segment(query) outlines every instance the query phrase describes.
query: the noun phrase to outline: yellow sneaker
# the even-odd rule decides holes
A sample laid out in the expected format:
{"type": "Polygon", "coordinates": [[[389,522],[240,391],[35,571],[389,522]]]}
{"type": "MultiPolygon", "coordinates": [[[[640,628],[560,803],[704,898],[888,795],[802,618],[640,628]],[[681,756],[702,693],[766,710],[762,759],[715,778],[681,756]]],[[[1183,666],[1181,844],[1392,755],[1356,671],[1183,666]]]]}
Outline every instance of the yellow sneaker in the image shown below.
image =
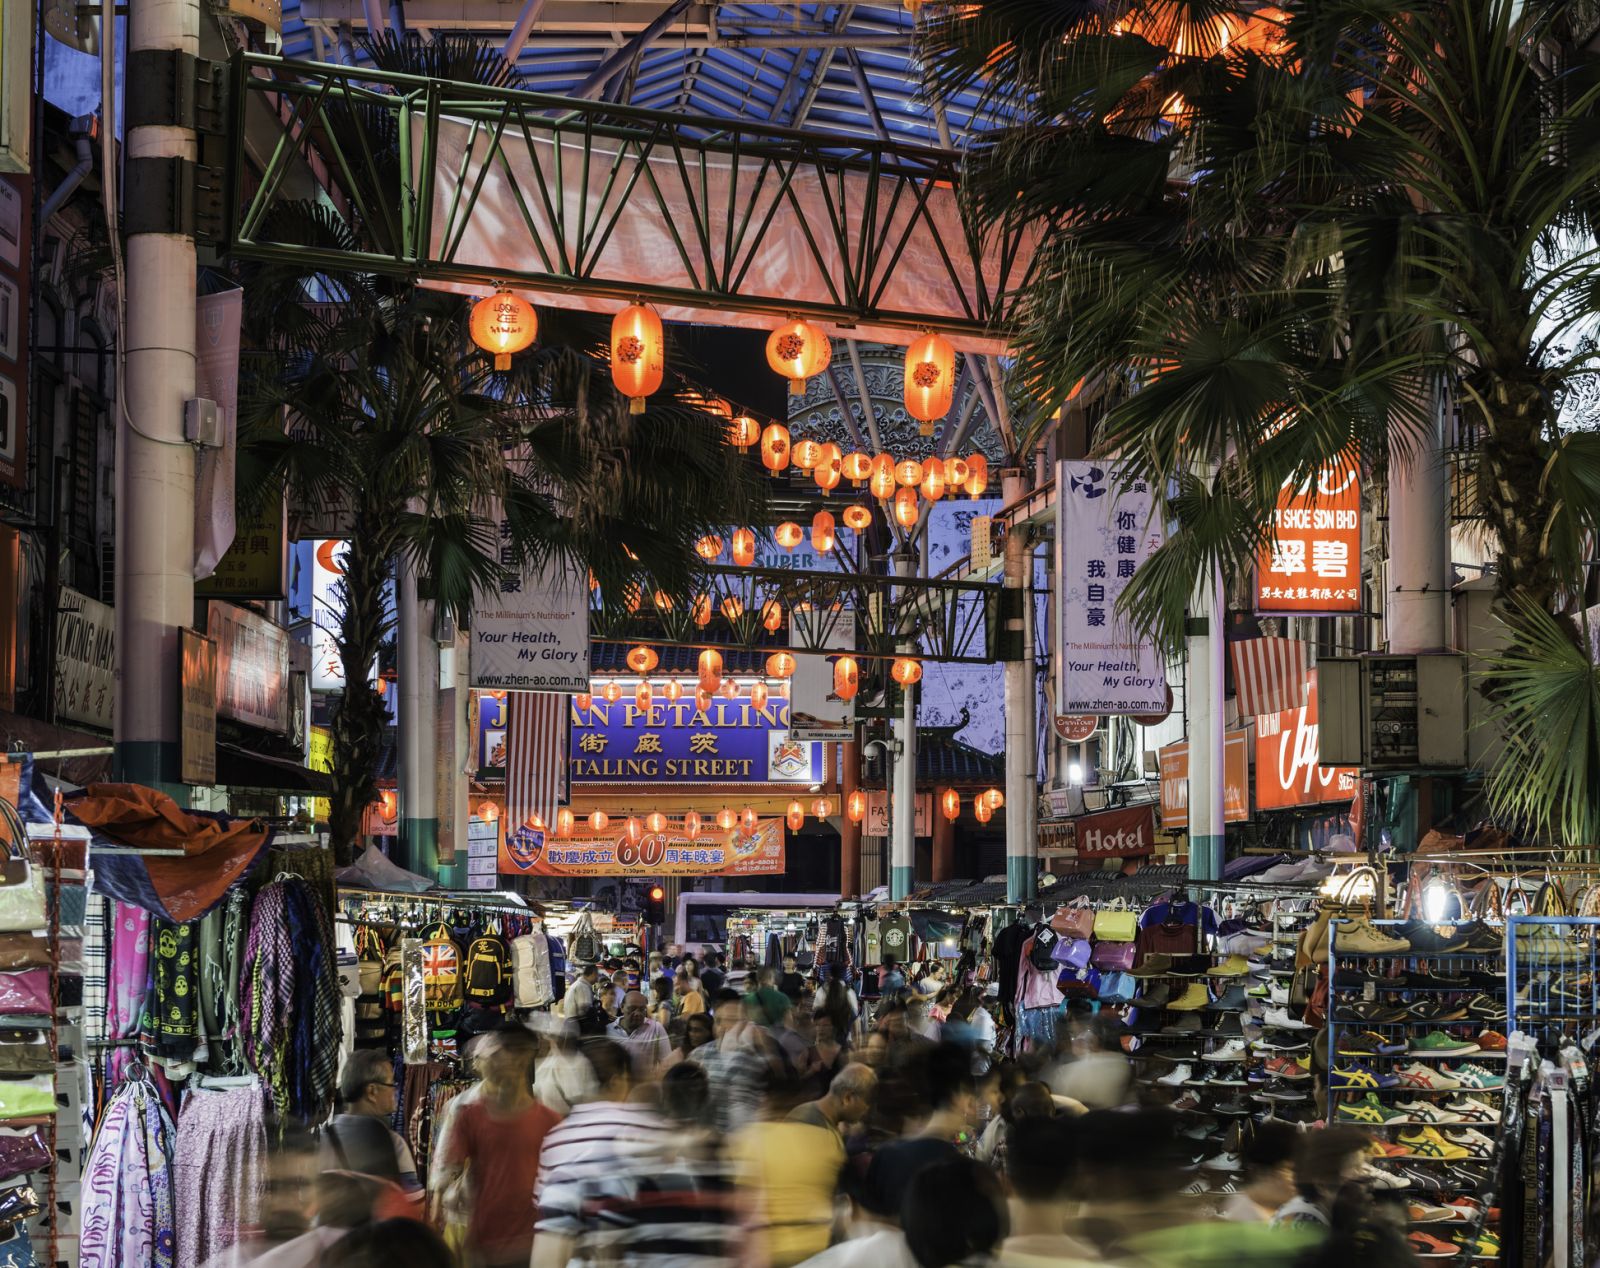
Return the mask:
{"type": "Polygon", "coordinates": [[[1400,1132],[1397,1137],[1398,1143],[1406,1148],[1412,1157],[1445,1160],[1462,1160],[1472,1156],[1470,1150],[1451,1143],[1432,1127],[1423,1127],[1417,1130],[1400,1132]]]}

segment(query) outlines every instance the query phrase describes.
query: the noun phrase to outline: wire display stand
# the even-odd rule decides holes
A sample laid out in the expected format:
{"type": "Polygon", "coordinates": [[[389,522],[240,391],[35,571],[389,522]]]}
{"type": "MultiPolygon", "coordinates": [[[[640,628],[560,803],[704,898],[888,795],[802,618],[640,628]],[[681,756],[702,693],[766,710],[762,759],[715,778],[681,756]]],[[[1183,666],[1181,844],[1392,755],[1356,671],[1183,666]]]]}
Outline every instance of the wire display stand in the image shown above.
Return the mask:
{"type": "Polygon", "coordinates": [[[1509,1027],[1547,1040],[1564,1033],[1578,1040],[1600,1020],[1600,951],[1600,917],[1512,915],[1507,921],[1507,1007],[1509,1027]]]}

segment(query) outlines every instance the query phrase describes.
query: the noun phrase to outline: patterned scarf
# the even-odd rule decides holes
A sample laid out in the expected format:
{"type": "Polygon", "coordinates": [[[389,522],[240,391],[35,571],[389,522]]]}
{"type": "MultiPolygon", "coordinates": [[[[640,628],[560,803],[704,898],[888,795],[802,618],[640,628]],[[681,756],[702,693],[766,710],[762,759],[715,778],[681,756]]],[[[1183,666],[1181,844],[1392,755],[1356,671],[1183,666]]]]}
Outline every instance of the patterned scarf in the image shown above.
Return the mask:
{"type": "Polygon", "coordinates": [[[79,1257],[80,1268],[174,1268],[173,1201],[171,1159],[174,1133],[171,1121],[152,1088],[137,1080],[123,1085],[112,1097],[94,1137],[84,1175],[79,1257]]]}

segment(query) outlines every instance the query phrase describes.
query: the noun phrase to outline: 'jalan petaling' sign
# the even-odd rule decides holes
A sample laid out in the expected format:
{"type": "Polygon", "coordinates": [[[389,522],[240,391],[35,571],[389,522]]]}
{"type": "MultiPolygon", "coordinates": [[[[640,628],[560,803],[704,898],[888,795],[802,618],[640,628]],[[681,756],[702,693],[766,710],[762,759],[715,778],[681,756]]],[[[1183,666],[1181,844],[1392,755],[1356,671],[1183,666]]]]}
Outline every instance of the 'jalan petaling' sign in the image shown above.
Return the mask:
{"type": "Polygon", "coordinates": [[[612,704],[596,698],[587,711],[571,706],[570,774],[573,782],[748,783],[819,783],[823,781],[822,745],[792,739],[788,733],[789,700],[773,697],[759,710],[748,700],[715,700],[703,711],[689,697],[673,702],[658,698],[644,711],[628,698],[612,704]]]}
{"type": "Polygon", "coordinates": [[[1308,676],[1307,704],[1302,708],[1258,717],[1256,745],[1256,800],[1258,809],[1277,809],[1328,802],[1348,802],[1355,796],[1359,772],[1353,768],[1320,765],[1316,674],[1313,669],[1308,676]]]}

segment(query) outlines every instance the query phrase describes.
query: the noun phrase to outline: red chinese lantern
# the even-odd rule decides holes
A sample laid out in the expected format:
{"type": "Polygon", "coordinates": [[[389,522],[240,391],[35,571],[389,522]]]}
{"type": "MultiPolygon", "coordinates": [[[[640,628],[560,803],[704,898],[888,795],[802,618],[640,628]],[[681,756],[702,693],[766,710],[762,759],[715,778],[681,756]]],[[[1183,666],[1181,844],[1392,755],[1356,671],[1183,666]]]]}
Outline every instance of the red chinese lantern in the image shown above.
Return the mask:
{"type": "Polygon", "coordinates": [[[731,831],[737,823],[737,816],[730,808],[724,808],[717,815],[716,822],[719,828],[724,831],[731,831]]]}
{"type": "Polygon", "coordinates": [[[852,656],[840,656],[835,660],[833,670],[833,694],[842,700],[849,701],[855,697],[859,689],[859,665],[852,656]]]}
{"type": "Polygon", "coordinates": [[[792,549],[798,546],[803,539],[803,531],[797,523],[786,521],[777,525],[774,530],[774,536],[778,544],[786,549],[792,549]]]}
{"type": "Polygon", "coordinates": [[[844,477],[850,479],[855,487],[859,487],[870,477],[872,470],[872,457],[862,452],[855,451],[843,456],[841,463],[841,472],[844,477]]]}
{"type": "Polygon", "coordinates": [[[993,812],[985,800],[980,797],[974,800],[974,816],[981,823],[988,823],[992,818],[993,812]]]}
{"type": "Polygon", "coordinates": [[[981,453],[975,453],[967,459],[968,475],[963,487],[970,497],[975,499],[981,496],[987,488],[988,480],[988,466],[986,457],[981,453]]]}
{"type": "Polygon", "coordinates": [[[913,459],[904,459],[895,466],[895,477],[898,484],[905,487],[914,488],[920,484],[923,473],[922,463],[913,459]]]}
{"type": "Polygon", "coordinates": [[[744,608],[742,600],[736,596],[728,595],[721,601],[720,608],[725,618],[731,622],[736,620],[743,614],[744,608]]]}
{"type": "Polygon", "coordinates": [[[609,816],[603,811],[597,810],[590,815],[588,820],[591,830],[597,834],[604,833],[609,825],[609,816]]]}
{"type": "Polygon", "coordinates": [[[851,822],[859,824],[864,820],[867,810],[868,800],[866,794],[858,789],[851,792],[846,799],[846,813],[851,822]]]}
{"type": "Polygon", "coordinates": [[[581,712],[588,712],[592,706],[592,697],[590,693],[585,692],[574,694],[574,707],[581,712]]]}
{"type": "Polygon", "coordinates": [[[865,506],[858,504],[853,504],[845,509],[842,515],[843,523],[852,530],[859,533],[870,526],[872,518],[871,511],[865,506]]]}
{"type": "Polygon", "coordinates": [[[683,829],[686,836],[691,840],[697,839],[702,827],[701,816],[696,812],[690,811],[685,814],[683,821],[683,829]]]}
{"type": "Polygon", "coordinates": [[[822,445],[813,439],[807,438],[794,442],[792,449],[792,462],[799,470],[807,472],[812,471],[817,465],[822,455],[822,445]]]}
{"type": "Polygon", "coordinates": [[[931,457],[923,464],[923,478],[920,484],[920,492],[927,501],[935,502],[941,499],[946,491],[946,480],[943,461],[936,457],[931,457]]]}
{"type": "Polygon", "coordinates": [[[753,445],[759,441],[761,430],[759,423],[752,417],[742,414],[731,420],[728,434],[730,443],[742,452],[746,452],[753,445]]]}
{"type": "Polygon", "coordinates": [[[609,703],[615,703],[621,698],[623,691],[621,685],[613,680],[606,682],[601,692],[602,698],[609,703]]]}
{"type": "Polygon", "coordinates": [[[575,818],[573,812],[566,808],[562,808],[557,811],[555,832],[558,837],[565,838],[570,837],[575,827],[575,818]]]}
{"type": "Polygon", "coordinates": [[[495,371],[510,370],[512,356],[530,346],[536,338],[538,324],[535,310],[526,300],[502,290],[477,302],[471,312],[469,326],[471,338],[479,348],[493,355],[495,371]]]}
{"type": "Polygon", "coordinates": [[[703,688],[697,688],[695,695],[695,703],[696,711],[700,713],[706,713],[713,702],[713,694],[703,688]]]}
{"type": "Polygon", "coordinates": [[[633,648],[627,653],[626,662],[633,671],[638,674],[647,674],[654,670],[659,664],[659,656],[654,649],[648,646],[641,645],[633,648]]]}
{"type": "Polygon", "coordinates": [[[658,835],[666,831],[667,825],[667,817],[662,812],[652,812],[645,818],[645,827],[650,833],[658,835]]]}
{"type": "Polygon", "coordinates": [[[761,623],[768,632],[775,632],[782,626],[783,618],[783,608],[781,602],[775,599],[769,599],[763,603],[761,611],[761,623]]]}
{"type": "Polygon", "coordinates": [[[932,423],[946,416],[952,406],[955,371],[955,350],[949,341],[937,333],[928,333],[915,340],[906,351],[904,365],[904,401],[907,413],[924,424],[921,434],[932,435],[932,423]]]}
{"type": "Polygon", "coordinates": [[[753,563],[755,555],[755,533],[749,528],[734,529],[731,539],[731,551],[733,562],[740,566],[748,566],[753,563]]]}
{"type": "Polygon", "coordinates": [[[753,807],[745,807],[740,816],[740,825],[747,834],[753,834],[759,825],[759,815],[753,807]]]}
{"type": "Polygon", "coordinates": [[[805,816],[803,806],[797,799],[790,802],[787,808],[785,818],[787,826],[792,830],[797,831],[803,826],[805,816]]]}
{"type": "Polygon", "coordinates": [[[644,832],[643,824],[637,816],[629,815],[624,824],[624,834],[630,842],[636,844],[642,839],[644,832]]]}
{"type": "Polygon", "coordinates": [[[704,628],[710,622],[713,610],[710,596],[705,594],[696,595],[691,604],[691,615],[694,622],[698,627],[704,628]]]}
{"type": "Polygon", "coordinates": [[[790,652],[776,652],[769,655],[766,660],[765,668],[767,676],[783,680],[791,677],[796,667],[796,659],[790,652]]]}
{"type": "Polygon", "coordinates": [[[790,461],[790,439],[788,429],[783,425],[775,423],[770,425],[763,431],[760,446],[763,465],[774,475],[786,469],[790,461]]]}
{"type": "Polygon", "coordinates": [[[699,688],[708,693],[714,693],[720,688],[723,674],[723,659],[721,653],[714,649],[704,649],[698,656],[698,680],[699,688]]]}
{"type": "Polygon", "coordinates": [[[668,593],[663,590],[656,590],[653,597],[653,602],[658,611],[670,611],[674,605],[672,597],[668,593]]]}
{"type": "Polygon", "coordinates": [[[613,318],[611,334],[611,365],[613,381],[618,391],[628,398],[630,414],[643,414],[647,398],[659,389],[663,381],[664,359],[664,340],[661,319],[655,311],[643,305],[633,304],[621,311],[613,318]]]}
{"type": "Polygon", "coordinates": [[[843,456],[838,446],[830,442],[822,446],[822,454],[814,469],[813,478],[826,497],[840,484],[842,477],[843,456]]]}
{"type": "Polygon", "coordinates": [[[952,788],[947,788],[942,794],[940,800],[941,810],[946,819],[953,822],[960,816],[961,798],[959,792],[952,788]]]}
{"type": "Polygon", "coordinates": [[[674,678],[668,678],[663,685],[663,696],[670,702],[677,702],[681,697],[683,689],[681,682],[674,678]]]}
{"type": "Polygon", "coordinates": [[[888,454],[879,454],[873,459],[871,472],[869,478],[869,489],[872,495],[881,501],[893,496],[896,487],[895,476],[895,465],[893,457],[888,454]]]}
{"type": "Polygon", "coordinates": [[[821,553],[831,552],[835,544],[835,521],[833,515],[826,511],[818,511],[813,518],[811,533],[811,542],[814,549],[821,553]]]}
{"type": "Polygon", "coordinates": [[[648,680],[641,680],[635,690],[635,707],[642,713],[647,713],[652,706],[653,696],[651,685],[648,680]]]}
{"type": "Polygon", "coordinates": [[[891,668],[891,675],[895,682],[903,686],[910,686],[920,681],[923,671],[920,661],[914,657],[902,656],[895,659],[891,668]]]}
{"type": "Polygon", "coordinates": [[[736,700],[740,697],[741,689],[736,679],[729,677],[724,679],[721,694],[725,699],[736,700]]]}
{"type": "Polygon", "coordinates": [[[811,809],[813,816],[819,820],[825,820],[833,814],[834,808],[831,799],[822,797],[815,800],[812,804],[811,809]]]}
{"type": "Polygon", "coordinates": [[[958,457],[953,457],[945,460],[944,469],[947,490],[953,491],[962,490],[969,476],[969,467],[967,461],[958,457]]]}
{"type": "Polygon", "coordinates": [[[764,680],[757,680],[752,686],[750,692],[750,702],[757,711],[763,710],[769,699],[769,689],[764,680]]]}
{"type": "Polygon", "coordinates": [[[1003,793],[997,788],[991,788],[982,794],[983,800],[990,810],[994,811],[1003,807],[1005,800],[1003,793]]]}
{"type": "Polygon", "coordinates": [[[716,535],[706,535],[696,541],[694,549],[701,558],[708,561],[716,559],[722,552],[724,544],[721,537],[716,535]]]}
{"type": "Polygon", "coordinates": [[[896,522],[908,530],[916,526],[919,516],[917,493],[913,488],[906,487],[898,490],[894,497],[893,512],[896,522]]]}
{"type": "Polygon", "coordinates": [[[831,342],[822,330],[807,321],[797,319],[785,323],[770,333],[766,346],[768,362],[772,369],[789,380],[789,394],[796,396],[804,395],[808,379],[823,372],[831,362],[831,342]]]}

